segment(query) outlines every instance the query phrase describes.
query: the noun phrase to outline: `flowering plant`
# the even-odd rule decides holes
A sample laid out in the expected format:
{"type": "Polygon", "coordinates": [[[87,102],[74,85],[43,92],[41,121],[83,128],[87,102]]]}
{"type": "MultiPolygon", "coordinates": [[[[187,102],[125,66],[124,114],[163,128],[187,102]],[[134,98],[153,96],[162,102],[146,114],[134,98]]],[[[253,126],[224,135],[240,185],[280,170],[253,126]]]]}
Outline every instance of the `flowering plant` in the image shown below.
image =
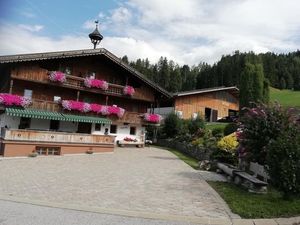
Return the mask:
{"type": "Polygon", "coordinates": [[[123,117],[125,110],[122,108],[115,106],[105,106],[93,103],[90,103],[92,104],[77,101],[71,100],[63,100],[62,103],[62,107],[65,109],[70,111],[73,110],[81,112],[94,112],[98,114],[105,115],[115,115],[119,117],[119,118],[123,117]]]}
{"type": "Polygon", "coordinates": [[[30,98],[22,96],[15,95],[4,93],[0,93],[0,104],[2,104],[6,106],[14,106],[12,105],[26,107],[30,105],[32,102],[30,98]]]}
{"type": "Polygon", "coordinates": [[[127,86],[129,85],[125,86],[123,90],[123,94],[126,95],[133,96],[135,92],[135,89],[131,86],[127,86]]]}
{"type": "Polygon", "coordinates": [[[103,90],[107,90],[108,88],[108,83],[106,81],[102,80],[95,79],[93,78],[87,78],[89,77],[85,78],[84,83],[86,87],[93,88],[98,88],[103,90]]]}
{"type": "Polygon", "coordinates": [[[145,115],[144,113],[144,118],[147,122],[154,123],[161,123],[159,122],[163,119],[162,118],[159,114],[152,114],[146,113],[145,115]]]}
{"type": "Polygon", "coordinates": [[[137,142],[137,139],[134,139],[130,137],[126,137],[122,140],[129,142],[137,142]]]}
{"type": "Polygon", "coordinates": [[[51,72],[50,72],[49,76],[49,80],[53,81],[54,82],[64,83],[66,81],[66,77],[64,73],[60,71],[53,71],[51,72]]]}

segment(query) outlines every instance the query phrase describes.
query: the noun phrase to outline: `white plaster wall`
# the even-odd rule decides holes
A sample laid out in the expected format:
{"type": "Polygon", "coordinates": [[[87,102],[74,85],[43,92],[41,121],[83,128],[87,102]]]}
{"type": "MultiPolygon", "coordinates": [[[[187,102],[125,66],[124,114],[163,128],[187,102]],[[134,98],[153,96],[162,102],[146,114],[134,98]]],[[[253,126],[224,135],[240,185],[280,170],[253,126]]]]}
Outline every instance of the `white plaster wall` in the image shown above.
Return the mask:
{"type": "Polygon", "coordinates": [[[59,131],[66,132],[76,132],[78,127],[78,123],[76,122],[72,123],[74,122],[66,121],[60,121],[59,130],[59,131]]]}
{"type": "Polygon", "coordinates": [[[20,121],[20,117],[15,117],[9,116],[5,114],[1,114],[0,117],[0,127],[3,127],[8,126],[8,128],[13,129],[18,129],[18,128],[20,121]]]}
{"type": "Polygon", "coordinates": [[[49,130],[50,126],[50,120],[40,119],[33,119],[32,117],[30,125],[30,129],[45,130],[49,130]]]}
{"type": "Polygon", "coordinates": [[[117,126],[117,132],[115,135],[114,133],[110,133],[110,125],[106,124],[101,126],[101,131],[95,131],[95,124],[92,124],[92,134],[95,135],[103,135],[105,131],[105,128],[108,128],[109,132],[109,135],[116,136],[115,141],[116,143],[118,140],[122,140],[126,137],[129,137],[133,139],[138,139],[136,140],[140,141],[142,130],[145,134],[145,128],[140,125],[124,125],[123,123],[121,124],[116,124],[117,126]],[[136,135],[130,135],[130,128],[131,126],[135,126],[136,128],[136,135]]]}

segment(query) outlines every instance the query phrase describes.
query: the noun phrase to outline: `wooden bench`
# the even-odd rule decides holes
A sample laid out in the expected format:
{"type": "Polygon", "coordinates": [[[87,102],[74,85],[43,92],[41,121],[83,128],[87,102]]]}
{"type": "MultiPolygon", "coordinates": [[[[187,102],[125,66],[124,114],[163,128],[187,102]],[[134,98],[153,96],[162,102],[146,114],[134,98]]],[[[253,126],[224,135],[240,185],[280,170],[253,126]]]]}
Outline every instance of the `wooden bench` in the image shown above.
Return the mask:
{"type": "Polygon", "coordinates": [[[136,142],[132,141],[128,141],[120,140],[118,141],[117,142],[118,146],[120,147],[131,146],[135,146],[139,148],[143,148],[145,144],[144,142],[140,142],[138,141],[136,142]]]}
{"type": "Polygon", "coordinates": [[[266,183],[270,178],[266,171],[265,172],[265,168],[264,166],[257,163],[251,162],[250,161],[250,166],[249,170],[254,173],[253,176],[257,178],[258,177],[262,177],[262,178],[266,183]]]}
{"type": "Polygon", "coordinates": [[[267,191],[267,183],[258,179],[255,177],[243,171],[235,171],[234,174],[234,183],[238,185],[240,185],[240,184],[247,188],[250,192],[263,193],[267,191]]]}
{"type": "Polygon", "coordinates": [[[220,170],[224,172],[227,176],[228,181],[233,181],[234,183],[238,185],[242,185],[247,188],[250,192],[261,193],[265,193],[267,190],[267,182],[262,181],[257,178],[256,177],[251,175],[244,171],[239,170],[238,168],[234,167],[231,165],[222,163],[218,163],[217,166],[220,170]]]}

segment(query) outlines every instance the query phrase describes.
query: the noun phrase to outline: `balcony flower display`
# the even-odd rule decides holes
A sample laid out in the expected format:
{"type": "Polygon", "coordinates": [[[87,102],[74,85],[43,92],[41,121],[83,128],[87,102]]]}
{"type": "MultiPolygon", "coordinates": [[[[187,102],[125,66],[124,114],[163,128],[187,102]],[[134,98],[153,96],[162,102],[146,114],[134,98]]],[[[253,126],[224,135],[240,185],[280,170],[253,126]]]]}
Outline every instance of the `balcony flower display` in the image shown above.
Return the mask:
{"type": "Polygon", "coordinates": [[[49,76],[49,80],[53,81],[54,82],[64,83],[66,80],[66,76],[63,72],[59,71],[53,71],[51,72],[50,72],[49,76]]]}
{"type": "Polygon", "coordinates": [[[61,102],[63,108],[70,111],[75,110],[73,111],[86,112],[94,112],[98,114],[105,115],[115,115],[119,117],[120,118],[124,116],[125,111],[124,109],[116,106],[106,106],[93,103],[87,103],[71,100],[63,100],[62,103],[61,102]]]}
{"type": "Polygon", "coordinates": [[[103,90],[107,90],[108,88],[108,83],[106,81],[102,80],[95,79],[93,78],[87,78],[89,77],[85,78],[84,83],[85,86],[91,88],[98,88],[103,90]]]}
{"type": "Polygon", "coordinates": [[[0,93],[0,104],[7,106],[20,106],[25,107],[29,106],[32,102],[30,98],[22,96],[14,95],[6,93],[0,93]]]}
{"type": "Polygon", "coordinates": [[[116,115],[120,118],[123,117],[123,116],[125,112],[126,111],[122,108],[118,107],[114,105],[113,106],[109,106],[108,109],[109,115],[114,114],[112,115],[116,115]]]}
{"type": "Polygon", "coordinates": [[[163,119],[162,118],[159,114],[152,114],[146,113],[145,115],[144,113],[144,118],[147,122],[154,123],[161,123],[159,122],[163,119]]]}
{"type": "Polygon", "coordinates": [[[124,87],[123,92],[124,95],[133,96],[135,92],[135,90],[132,86],[128,86],[128,85],[124,87]]]}

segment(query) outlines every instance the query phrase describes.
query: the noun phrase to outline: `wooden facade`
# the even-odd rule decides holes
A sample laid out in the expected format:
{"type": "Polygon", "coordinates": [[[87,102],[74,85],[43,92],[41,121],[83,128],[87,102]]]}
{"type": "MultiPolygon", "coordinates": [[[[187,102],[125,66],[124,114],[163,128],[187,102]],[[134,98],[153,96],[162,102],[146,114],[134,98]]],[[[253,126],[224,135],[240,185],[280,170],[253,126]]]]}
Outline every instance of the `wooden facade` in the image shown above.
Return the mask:
{"type": "Polygon", "coordinates": [[[174,108],[178,115],[180,115],[183,119],[187,119],[192,118],[198,115],[198,114],[206,118],[207,121],[213,122],[221,118],[226,117],[230,115],[230,113],[235,113],[239,110],[238,89],[235,87],[227,87],[225,88],[219,88],[205,89],[188,92],[176,93],[174,100],[174,108]]]}
{"type": "MultiPolygon", "coordinates": [[[[127,135],[137,139],[143,131],[145,123],[143,116],[149,108],[155,107],[161,100],[171,98],[170,94],[150,81],[141,74],[130,67],[105,49],[72,51],[5,56],[0,56],[0,92],[23,96],[29,91],[31,95],[32,103],[28,108],[42,111],[87,116],[100,117],[94,113],[82,113],[75,111],[64,110],[61,104],[57,99],[64,100],[72,100],[110,106],[115,105],[126,110],[123,117],[111,116],[106,116],[115,127],[101,125],[96,128],[96,124],[90,124],[78,123],[77,128],[69,129],[68,133],[49,131],[51,128],[50,121],[40,123],[34,119],[35,126],[31,126],[26,130],[18,129],[21,118],[10,119],[6,117],[7,122],[1,124],[2,128],[6,127],[1,135],[2,155],[7,156],[14,156],[27,155],[39,146],[46,155],[59,147],[59,154],[76,153],[81,153],[91,149],[96,152],[107,151],[113,151],[114,142],[118,139],[118,134],[122,138],[127,135]],[[108,81],[108,90],[94,88],[89,88],[84,85],[84,79],[91,76],[100,80],[108,81]],[[66,81],[62,83],[53,82],[49,80],[50,71],[63,71],[66,75],[66,81]],[[124,95],[123,90],[126,85],[132,86],[135,90],[134,96],[124,95]],[[104,135],[104,128],[109,130],[109,135],[104,135]],[[79,134],[81,131],[88,134],[79,134]],[[14,119],[16,125],[12,125],[14,119]]],[[[1,113],[4,118],[5,110],[3,105],[1,113]]],[[[71,123],[63,126],[75,127],[71,123]]]]}

